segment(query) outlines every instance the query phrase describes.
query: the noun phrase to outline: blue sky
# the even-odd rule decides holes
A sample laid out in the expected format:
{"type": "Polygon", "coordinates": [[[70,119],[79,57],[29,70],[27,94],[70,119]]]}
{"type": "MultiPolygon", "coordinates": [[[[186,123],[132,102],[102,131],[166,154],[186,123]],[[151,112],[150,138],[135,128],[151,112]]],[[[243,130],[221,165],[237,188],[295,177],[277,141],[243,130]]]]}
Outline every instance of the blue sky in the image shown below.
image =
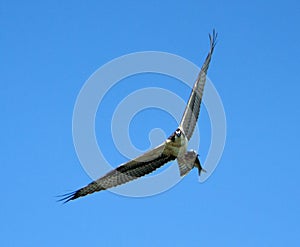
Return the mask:
{"type": "MultiPolygon", "coordinates": [[[[118,2],[104,1],[75,1],[63,3],[59,1],[4,1],[0,2],[1,44],[1,79],[0,102],[2,115],[1,128],[1,167],[0,246],[9,246],[188,246],[296,246],[300,244],[299,149],[299,75],[299,15],[300,5],[298,1],[174,1],[152,1],[148,4],[137,1],[118,2]],[[201,66],[208,49],[208,33],[215,27],[219,33],[219,40],[212,61],[209,74],[223,101],[227,120],[227,140],[223,156],[213,175],[203,184],[199,183],[195,169],[173,188],[159,195],[143,198],[134,198],[119,196],[109,192],[97,193],[65,205],[56,202],[55,196],[80,187],[92,181],[78,161],[72,138],[72,116],[76,98],[81,88],[92,73],[102,65],[115,58],[132,52],[154,50],[177,54],[201,66]]],[[[142,149],[148,148],[148,131],[159,126],[169,134],[176,128],[176,123],[162,112],[150,111],[137,116],[130,132],[133,142],[142,149]]],[[[190,91],[174,80],[164,76],[154,75],[150,78],[145,77],[138,83],[132,78],[119,84],[115,95],[151,85],[160,86],[172,91],[187,100],[190,91]]],[[[111,108],[106,111],[102,108],[97,112],[96,125],[97,138],[107,141],[103,148],[108,160],[117,166],[125,160],[117,151],[108,133],[111,108]]],[[[209,143],[209,121],[206,110],[202,108],[199,123],[204,150],[198,150],[205,157],[205,143],[209,143]]]]}

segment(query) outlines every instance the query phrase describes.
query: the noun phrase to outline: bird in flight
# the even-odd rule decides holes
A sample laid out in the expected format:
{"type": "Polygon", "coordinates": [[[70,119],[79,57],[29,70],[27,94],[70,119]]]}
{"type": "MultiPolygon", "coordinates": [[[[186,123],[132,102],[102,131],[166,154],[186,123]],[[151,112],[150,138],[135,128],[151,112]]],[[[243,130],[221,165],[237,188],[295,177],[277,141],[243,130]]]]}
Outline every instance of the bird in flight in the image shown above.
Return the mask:
{"type": "Polygon", "coordinates": [[[211,35],[209,33],[210,45],[210,49],[194,85],[180,124],[176,131],[161,144],[153,149],[132,160],[125,163],[84,187],[73,192],[63,195],[59,201],[67,202],[89,194],[121,185],[133,180],[137,179],[150,173],[161,167],[165,164],[176,159],[179,167],[180,176],[184,176],[190,172],[195,167],[197,167],[199,176],[205,171],[202,167],[199,160],[198,155],[194,150],[187,151],[187,145],[192,135],[198,119],[207,73],[211,59],[216,44],[217,34],[214,29],[211,35]]]}

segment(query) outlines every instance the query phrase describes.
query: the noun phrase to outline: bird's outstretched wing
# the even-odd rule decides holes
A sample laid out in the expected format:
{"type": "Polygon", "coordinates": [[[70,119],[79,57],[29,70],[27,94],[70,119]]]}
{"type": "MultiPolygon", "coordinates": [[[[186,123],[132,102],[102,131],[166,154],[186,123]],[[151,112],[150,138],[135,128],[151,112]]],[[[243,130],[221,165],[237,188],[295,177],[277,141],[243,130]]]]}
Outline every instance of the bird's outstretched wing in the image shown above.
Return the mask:
{"type": "Polygon", "coordinates": [[[197,122],[198,117],[199,115],[201,102],[202,100],[203,92],[206,80],[207,71],[209,66],[214,49],[214,48],[216,44],[217,34],[214,29],[212,34],[213,35],[209,34],[210,44],[210,50],[203,65],[194,85],[188,102],[183,115],[180,125],[184,131],[185,134],[188,140],[190,140],[197,122]]]}
{"type": "Polygon", "coordinates": [[[65,202],[65,203],[71,200],[99,191],[103,190],[123,184],[143,176],[152,172],[166,163],[177,158],[173,155],[165,148],[165,142],[157,147],[134,159],[122,165],[111,171],[102,177],[93,182],[86,186],[76,191],[69,194],[63,195],[63,198],[59,200],[65,202]]]}

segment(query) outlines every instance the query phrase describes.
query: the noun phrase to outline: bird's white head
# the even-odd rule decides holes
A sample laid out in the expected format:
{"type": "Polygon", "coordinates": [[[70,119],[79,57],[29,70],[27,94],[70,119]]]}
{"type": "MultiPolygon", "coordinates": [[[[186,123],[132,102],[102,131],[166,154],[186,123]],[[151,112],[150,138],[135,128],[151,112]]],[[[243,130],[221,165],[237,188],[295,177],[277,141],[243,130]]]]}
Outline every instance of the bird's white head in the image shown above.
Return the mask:
{"type": "Polygon", "coordinates": [[[180,137],[182,133],[182,132],[179,128],[175,131],[175,135],[178,137],[180,137]]]}
{"type": "Polygon", "coordinates": [[[177,128],[176,130],[168,139],[172,141],[173,142],[178,142],[180,140],[185,140],[185,135],[181,128],[177,128]]]}

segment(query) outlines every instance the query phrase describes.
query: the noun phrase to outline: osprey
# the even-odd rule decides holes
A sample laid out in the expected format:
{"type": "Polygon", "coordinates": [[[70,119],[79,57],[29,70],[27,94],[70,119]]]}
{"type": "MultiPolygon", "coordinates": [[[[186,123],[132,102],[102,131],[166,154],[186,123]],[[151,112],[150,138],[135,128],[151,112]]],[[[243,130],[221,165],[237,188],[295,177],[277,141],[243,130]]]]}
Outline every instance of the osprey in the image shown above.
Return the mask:
{"type": "Polygon", "coordinates": [[[180,176],[184,176],[197,166],[199,177],[202,171],[205,172],[200,163],[197,153],[193,150],[187,152],[187,145],[193,133],[198,118],[208,69],[215,46],[216,44],[217,34],[214,29],[212,35],[209,33],[210,45],[210,50],[200,71],[194,85],[180,124],[176,131],[160,145],[155,148],[132,160],[125,163],[84,187],[74,192],[63,195],[63,197],[60,201],[67,202],[92,193],[114,187],[128,182],[141,177],[154,171],[170,161],[177,159],[178,167],[179,165],[180,176]]]}

